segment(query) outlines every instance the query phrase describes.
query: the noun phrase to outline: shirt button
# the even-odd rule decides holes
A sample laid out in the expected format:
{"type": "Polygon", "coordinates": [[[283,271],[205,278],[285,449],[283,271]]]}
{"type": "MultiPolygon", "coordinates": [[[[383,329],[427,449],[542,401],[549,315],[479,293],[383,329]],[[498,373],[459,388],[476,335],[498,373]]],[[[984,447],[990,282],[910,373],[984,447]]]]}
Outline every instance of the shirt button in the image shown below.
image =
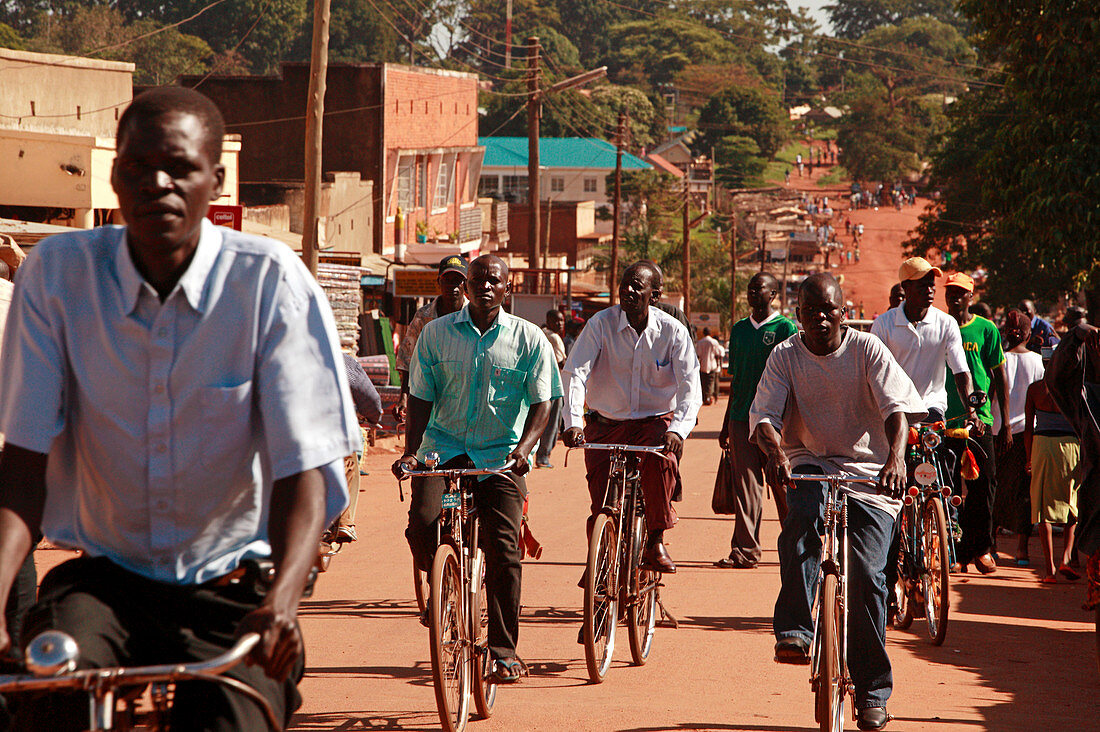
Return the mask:
{"type": "Polygon", "coordinates": [[[166,500],[160,499],[155,502],[154,507],[156,511],[161,512],[166,512],[168,508],[168,504],[166,500]]]}
{"type": "Polygon", "coordinates": [[[167,328],[162,327],[158,329],[157,334],[160,337],[166,337],[168,333],[167,328]]]}
{"type": "Polygon", "coordinates": [[[160,394],[164,393],[165,391],[165,386],[162,384],[156,384],[154,388],[155,393],[160,394]]]}
{"type": "Polygon", "coordinates": [[[165,453],[167,450],[167,445],[164,443],[158,443],[155,448],[158,453],[165,453]]]}

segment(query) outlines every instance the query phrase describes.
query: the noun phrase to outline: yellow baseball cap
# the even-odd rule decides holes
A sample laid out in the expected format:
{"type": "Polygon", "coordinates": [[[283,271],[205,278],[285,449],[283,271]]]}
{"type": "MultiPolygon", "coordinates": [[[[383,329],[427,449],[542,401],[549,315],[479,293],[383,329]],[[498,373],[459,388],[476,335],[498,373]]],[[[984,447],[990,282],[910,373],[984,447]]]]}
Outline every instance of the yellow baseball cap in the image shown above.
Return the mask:
{"type": "Polygon", "coordinates": [[[974,292],[974,280],[969,276],[960,272],[956,272],[948,275],[945,281],[945,286],[952,286],[959,287],[968,291],[974,292]]]}
{"type": "Polygon", "coordinates": [[[937,267],[932,266],[928,261],[921,257],[911,257],[903,262],[899,269],[899,280],[903,282],[909,280],[922,279],[929,271],[934,272],[937,277],[943,274],[942,270],[937,267]]]}

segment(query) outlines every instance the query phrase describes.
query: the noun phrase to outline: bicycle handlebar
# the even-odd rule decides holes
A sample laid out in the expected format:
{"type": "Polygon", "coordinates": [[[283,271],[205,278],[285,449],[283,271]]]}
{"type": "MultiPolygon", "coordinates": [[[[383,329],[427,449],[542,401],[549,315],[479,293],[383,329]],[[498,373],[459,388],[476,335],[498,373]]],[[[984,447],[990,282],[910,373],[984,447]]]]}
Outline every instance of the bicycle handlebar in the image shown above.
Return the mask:
{"type": "Polygon", "coordinates": [[[606,450],[611,451],[616,450],[620,450],[628,452],[640,452],[665,455],[664,448],[659,446],[646,446],[608,443],[584,443],[571,449],[585,449],[606,450]]]}
{"type": "Polygon", "coordinates": [[[511,468],[437,468],[435,469],[403,470],[404,477],[454,477],[488,475],[506,475],[511,472],[511,468]]]}
{"type": "Polygon", "coordinates": [[[855,492],[845,484],[858,484],[878,487],[878,478],[873,478],[850,475],[839,475],[835,474],[831,475],[819,474],[791,474],[791,481],[810,481],[819,482],[823,481],[834,482],[838,484],[838,489],[845,492],[855,492]]]}

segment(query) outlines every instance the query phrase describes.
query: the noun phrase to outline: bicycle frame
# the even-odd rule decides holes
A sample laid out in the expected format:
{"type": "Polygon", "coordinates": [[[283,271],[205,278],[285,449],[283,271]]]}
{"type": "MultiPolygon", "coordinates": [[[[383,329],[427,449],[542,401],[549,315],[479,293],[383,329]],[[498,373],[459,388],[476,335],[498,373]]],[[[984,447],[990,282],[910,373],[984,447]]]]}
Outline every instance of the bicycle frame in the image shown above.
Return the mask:
{"type": "Polygon", "coordinates": [[[845,694],[854,695],[854,685],[848,672],[847,657],[848,623],[848,589],[846,572],[849,559],[847,495],[855,492],[845,484],[877,485],[876,479],[839,475],[796,474],[791,476],[792,481],[827,483],[823,511],[824,533],[819,571],[811,610],[813,621],[813,632],[810,651],[811,664],[810,683],[814,689],[824,681],[817,676],[819,654],[822,650],[820,621],[825,610],[823,592],[825,575],[831,575],[837,577],[840,599],[840,621],[838,625],[839,643],[839,670],[840,678],[835,681],[839,686],[841,705],[845,694]]]}
{"type": "MultiPolygon", "coordinates": [[[[71,637],[59,631],[48,631],[33,639],[26,649],[26,663],[29,668],[36,669],[43,675],[0,675],[0,693],[17,693],[39,691],[84,691],[88,695],[90,732],[115,730],[116,692],[126,688],[167,685],[181,681],[200,680],[221,684],[249,698],[258,705],[273,730],[283,727],[265,698],[245,683],[221,675],[243,661],[261,639],[258,633],[247,633],[230,650],[209,660],[183,664],[170,664],[136,667],[120,667],[74,670],[79,650],[71,637]]],[[[167,696],[162,687],[160,693],[154,692],[154,700],[166,706],[167,696]]]]}

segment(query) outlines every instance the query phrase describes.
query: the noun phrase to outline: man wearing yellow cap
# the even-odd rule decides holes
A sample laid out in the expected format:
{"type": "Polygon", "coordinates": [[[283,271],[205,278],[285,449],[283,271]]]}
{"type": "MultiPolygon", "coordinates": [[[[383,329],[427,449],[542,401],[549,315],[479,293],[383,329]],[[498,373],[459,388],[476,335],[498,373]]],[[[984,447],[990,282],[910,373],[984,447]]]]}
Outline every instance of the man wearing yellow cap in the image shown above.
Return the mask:
{"type": "MultiPolygon", "coordinates": [[[[977,455],[979,478],[966,481],[966,501],[959,512],[959,522],[963,535],[956,548],[956,557],[963,570],[972,561],[980,572],[988,574],[997,568],[990,551],[994,546],[992,511],[996,486],[994,479],[995,471],[992,404],[995,399],[1004,426],[1010,423],[1004,375],[1005,358],[998,329],[991,321],[969,313],[974,291],[974,280],[964,273],[952,273],[945,278],[945,297],[948,314],[958,323],[968,366],[976,389],[989,392],[993,398],[975,409],[979,418],[986,426],[981,435],[971,435],[982,449],[977,455]]],[[[965,419],[968,410],[957,394],[949,391],[946,418],[956,423],[965,419]]],[[[1012,441],[1011,430],[1002,428],[1002,441],[1010,446],[1012,441]]],[[[950,446],[959,454],[966,449],[961,441],[950,441],[959,443],[950,446]]],[[[961,475],[956,475],[956,488],[961,489],[961,475]]]]}
{"type": "MultiPolygon", "coordinates": [[[[899,279],[906,298],[900,305],[889,310],[873,322],[871,332],[883,341],[914,383],[925,402],[930,422],[944,419],[948,405],[944,363],[953,375],[956,388],[963,404],[967,404],[973,385],[965,355],[958,323],[946,313],[933,306],[936,288],[936,278],[942,276],[942,271],[919,256],[904,260],[899,270],[899,279]]],[[[967,407],[965,415],[967,421],[975,425],[979,422],[975,409],[967,407]]]]}

